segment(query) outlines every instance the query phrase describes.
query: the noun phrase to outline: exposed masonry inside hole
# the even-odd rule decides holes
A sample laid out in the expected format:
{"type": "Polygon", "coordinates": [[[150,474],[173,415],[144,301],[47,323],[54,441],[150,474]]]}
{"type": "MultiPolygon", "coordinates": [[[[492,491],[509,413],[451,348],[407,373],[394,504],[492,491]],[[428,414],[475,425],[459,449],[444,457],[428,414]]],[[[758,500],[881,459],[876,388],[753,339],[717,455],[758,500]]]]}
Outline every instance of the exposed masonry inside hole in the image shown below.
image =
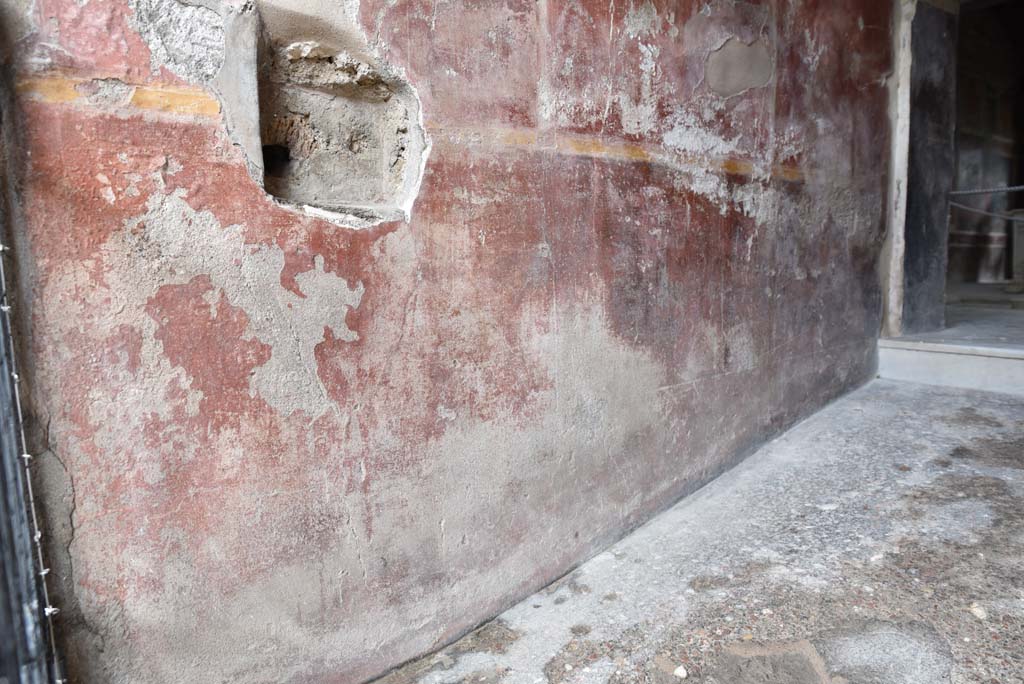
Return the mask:
{"type": "Polygon", "coordinates": [[[265,190],[278,199],[357,227],[389,220],[407,219],[418,188],[428,144],[420,120],[420,103],[411,85],[394,73],[361,60],[342,50],[334,50],[312,41],[278,45],[266,40],[262,49],[259,70],[260,132],[265,190]]]}
{"type": "MultiPolygon", "coordinates": [[[[185,74],[192,82],[208,82],[220,99],[229,135],[245,154],[250,174],[281,204],[350,228],[365,228],[385,221],[409,220],[431,146],[422,121],[422,109],[417,93],[400,70],[377,58],[358,30],[339,37],[340,48],[315,41],[279,43],[264,31],[257,7],[248,1],[240,6],[218,4],[217,23],[224,37],[223,61],[215,74],[185,74]]],[[[168,54],[172,54],[181,32],[151,36],[168,54]]],[[[177,5],[179,0],[144,0],[151,3],[177,5]]]]}

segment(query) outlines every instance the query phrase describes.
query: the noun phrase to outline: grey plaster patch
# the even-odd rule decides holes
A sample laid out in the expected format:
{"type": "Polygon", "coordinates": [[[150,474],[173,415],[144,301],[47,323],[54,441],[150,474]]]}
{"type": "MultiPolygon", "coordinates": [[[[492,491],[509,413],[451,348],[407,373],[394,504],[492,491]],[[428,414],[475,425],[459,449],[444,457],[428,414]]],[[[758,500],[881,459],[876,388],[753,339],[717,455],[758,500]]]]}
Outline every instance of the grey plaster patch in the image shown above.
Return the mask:
{"type": "MultiPolygon", "coordinates": [[[[657,388],[665,385],[667,371],[647,354],[637,352],[611,333],[602,306],[565,316],[535,344],[547,370],[564,369],[570,363],[599,371],[568,374],[542,401],[547,408],[536,425],[524,427],[510,408],[497,419],[481,423],[467,412],[454,417],[442,439],[424,441],[421,466],[397,473],[390,486],[375,488],[366,499],[356,490],[341,496],[304,489],[297,497],[325,497],[322,506],[348,518],[337,538],[323,547],[323,563],[296,562],[214,597],[223,608],[197,624],[195,601],[182,594],[182,587],[195,587],[204,602],[209,599],[186,554],[176,555],[173,578],[161,592],[137,592],[124,605],[130,625],[153,625],[158,634],[138,649],[123,645],[122,632],[109,633],[106,654],[138,653],[148,667],[161,668],[153,680],[180,681],[235,680],[243,673],[260,672],[264,682],[318,681],[326,657],[355,681],[366,669],[354,671],[346,654],[365,652],[368,633],[389,654],[423,652],[436,645],[437,635],[450,634],[453,615],[466,614],[491,600],[495,579],[534,570],[554,553],[566,553],[564,534],[543,524],[551,519],[551,506],[521,506],[522,499],[501,484],[509,475],[536,478],[521,485],[536,492],[529,501],[554,501],[564,493],[563,483],[582,476],[570,454],[603,472],[616,472],[637,433],[648,434],[664,414],[657,388]],[[492,573],[465,573],[458,582],[436,581],[425,587],[415,576],[373,592],[363,591],[365,577],[380,577],[380,566],[398,558],[421,564],[423,573],[437,568],[439,579],[460,547],[479,548],[493,540],[493,525],[480,523],[479,508],[453,492],[482,491],[495,498],[494,511],[513,510],[521,524],[537,531],[530,549],[509,548],[492,573]],[[320,605],[324,577],[337,577],[345,607],[327,627],[297,622],[294,607],[320,605]],[[589,398],[601,399],[603,431],[578,430],[572,407],[589,398]],[[396,614],[392,600],[400,593],[430,593],[406,611],[396,614]],[[498,443],[509,457],[499,470],[478,467],[498,443]],[[373,499],[373,528],[392,530],[387,535],[366,532],[364,504],[373,499]],[[407,505],[410,492],[434,504],[413,510],[407,505]],[[270,631],[275,637],[274,649],[253,649],[270,631]],[[422,624],[435,624],[437,629],[410,629],[422,624]],[[559,463],[553,475],[543,469],[559,463]],[[311,662],[321,669],[309,675],[311,662]]],[[[467,682],[519,676],[504,665],[486,661],[557,644],[561,632],[522,634],[517,624],[505,623],[519,635],[502,654],[479,650],[450,658],[453,662],[423,674],[421,681],[459,677],[467,682]]],[[[586,497],[567,517],[577,518],[576,510],[601,517],[620,511],[633,491],[622,483],[622,493],[586,497]]],[[[408,226],[384,235],[381,252],[401,264],[413,261],[408,226]]],[[[100,298],[131,285],[119,276],[148,262],[140,258],[105,275],[106,282],[92,287],[100,298]]],[[[570,586],[539,600],[548,608],[559,595],[571,597],[559,606],[569,610],[601,595],[586,592],[580,580],[577,594],[570,586]]],[[[494,313],[482,308],[472,312],[474,325],[492,325],[494,313]]],[[[147,368],[154,367],[163,355],[146,343],[142,353],[147,368]]],[[[161,386],[141,377],[148,392],[132,403],[150,403],[161,386]]],[[[167,557],[141,549],[138,562],[167,564],[167,557]]],[[[689,465],[674,463],[664,464],[665,483],[689,465]]],[[[112,318],[137,323],[130,304],[112,318]]],[[[102,581],[116,582],[116,564],[102,568],[102,581]]],[[[229,515],[248,520],[250,507],[228,510],[229,515]]],[[[217,450],[231,449],[237,439],[229,432],[217,450]]],[[[118,436],[132,438],[138,433],[120,427],[118,436]]],[[[629,610],[625,600],[604,604],[629,610]]],[[[359,411],[352,410],[352,425],[358,425],[359,411]]],[[[380,369],[386,375],[391,367],[389,358],[380,369]]],[[[145,289],[146,279],[130,274],[145,289]]],[[[717,441],[732,438],[723,430],[717,441]]],[[[566,634],[576,621],[564,623],[566,634]]]]}
{"type": "Polygon", "coordinates": [[[218,74],[225,57],[225,44],[224,21],[219,13],[211,9],[174,0],[129,0],[129,6],[133,13],[131,22],[149,48],[151,55],[151,67],[155,70],[165,67],[177,76],[196,83],[208,83],[218,74]]]}
{"type": "Polygon", "coordinates": [[[709,87],[716,93],[724,97],[734,96],[750,89],[765,86],[770,82],[774,71],[773,58],[766,40],[761,39],[748,44],[734,37],[728,40],[719,48],[708,55],[705,65],[705,79],[709,87]]]}

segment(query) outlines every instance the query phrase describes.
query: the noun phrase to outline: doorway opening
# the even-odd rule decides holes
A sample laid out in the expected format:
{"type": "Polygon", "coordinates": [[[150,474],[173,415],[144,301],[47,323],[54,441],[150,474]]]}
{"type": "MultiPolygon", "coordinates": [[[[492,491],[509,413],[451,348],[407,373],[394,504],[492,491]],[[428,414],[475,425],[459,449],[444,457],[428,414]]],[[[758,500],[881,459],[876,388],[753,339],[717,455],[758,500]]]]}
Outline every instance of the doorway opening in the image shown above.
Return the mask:
{"type": "Polygon", "coordinates": [[[891,99],[893,134],[889,259],[884,265],[887,308],[879,355],[880,376],[1001,391],[1024,390],[1024,32],[1024,4],[1015,0],[896,0],[895,70],[891,99]]]}
{"type": "Polygon", "coordinates": [[[1013,189],[1024,185],[1024,67],[1024,4],[1017,2],[966,2],[961,10],[957,56],[957,106],[955,191],[951,192],[946,291],[947,325],[972,318],[972,309],[983,309],[974,316],[982,320],[999,320],[999,315],[984,315],[987,309],[1017,309],[1024,318],[1024,231],[1024,192],[1013,189]],[[970,192],[974,190],[994,190],[990,192],[970,192]]]}

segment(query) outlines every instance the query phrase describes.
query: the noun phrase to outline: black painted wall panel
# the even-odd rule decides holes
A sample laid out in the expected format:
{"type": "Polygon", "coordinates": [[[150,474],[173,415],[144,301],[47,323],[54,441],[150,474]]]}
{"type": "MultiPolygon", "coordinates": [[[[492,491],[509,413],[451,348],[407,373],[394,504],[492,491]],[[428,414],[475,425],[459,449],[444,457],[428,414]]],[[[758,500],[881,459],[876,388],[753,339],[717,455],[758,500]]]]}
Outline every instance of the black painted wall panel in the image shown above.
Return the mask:
{"type": "Polygon", "coordinates": [[[907,211],[905,230],[905,243],[903,328],[906,333],[936,330],[944,328],[944,313],[948,228],[947,192],[953,187],[955,165],[956,59],[957,16],[922,2],[917,6],[912,28],[911,113],[908,168],[907,211]]]}

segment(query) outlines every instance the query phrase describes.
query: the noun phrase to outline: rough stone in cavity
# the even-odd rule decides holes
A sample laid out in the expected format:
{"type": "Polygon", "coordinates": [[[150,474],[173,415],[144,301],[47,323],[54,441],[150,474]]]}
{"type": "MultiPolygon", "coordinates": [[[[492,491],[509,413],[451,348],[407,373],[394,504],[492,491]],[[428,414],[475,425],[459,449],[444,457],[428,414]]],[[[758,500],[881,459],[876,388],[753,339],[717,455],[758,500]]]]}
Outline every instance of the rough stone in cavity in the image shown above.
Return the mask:
{"type": "Polygon", "coordinates": [[[345,51],[332,50],[315,41],[300,41],[270,48],[260,72],[260,124],[264,158],[264,186],[269,193],[284,201],[329,212],[358,227],[382,221],[405,218],[416,193],[428,142],[420,124],[419,101],[410,85],[398,75],[355,57],[345,51]]]}
{"type": "Polygon", "coordinates": [[[323,58],[328,59],[333,56],[331,51],[315,41],[299,41],[289,44],[283,51],[287,58],[291,61],[308,58],[312,59],[323,58]]]}
{"type": "Polygon", "coordinates": [[[758,40],[748,44],[734,37],[729,39],[718,49],[710,53],[706,61],[705,70],[705,79],[709,87],[717,94],[727,98],[750,89],[764,86],[771,80],[774,69],[773,59],[765,40],[758,40]]]}

